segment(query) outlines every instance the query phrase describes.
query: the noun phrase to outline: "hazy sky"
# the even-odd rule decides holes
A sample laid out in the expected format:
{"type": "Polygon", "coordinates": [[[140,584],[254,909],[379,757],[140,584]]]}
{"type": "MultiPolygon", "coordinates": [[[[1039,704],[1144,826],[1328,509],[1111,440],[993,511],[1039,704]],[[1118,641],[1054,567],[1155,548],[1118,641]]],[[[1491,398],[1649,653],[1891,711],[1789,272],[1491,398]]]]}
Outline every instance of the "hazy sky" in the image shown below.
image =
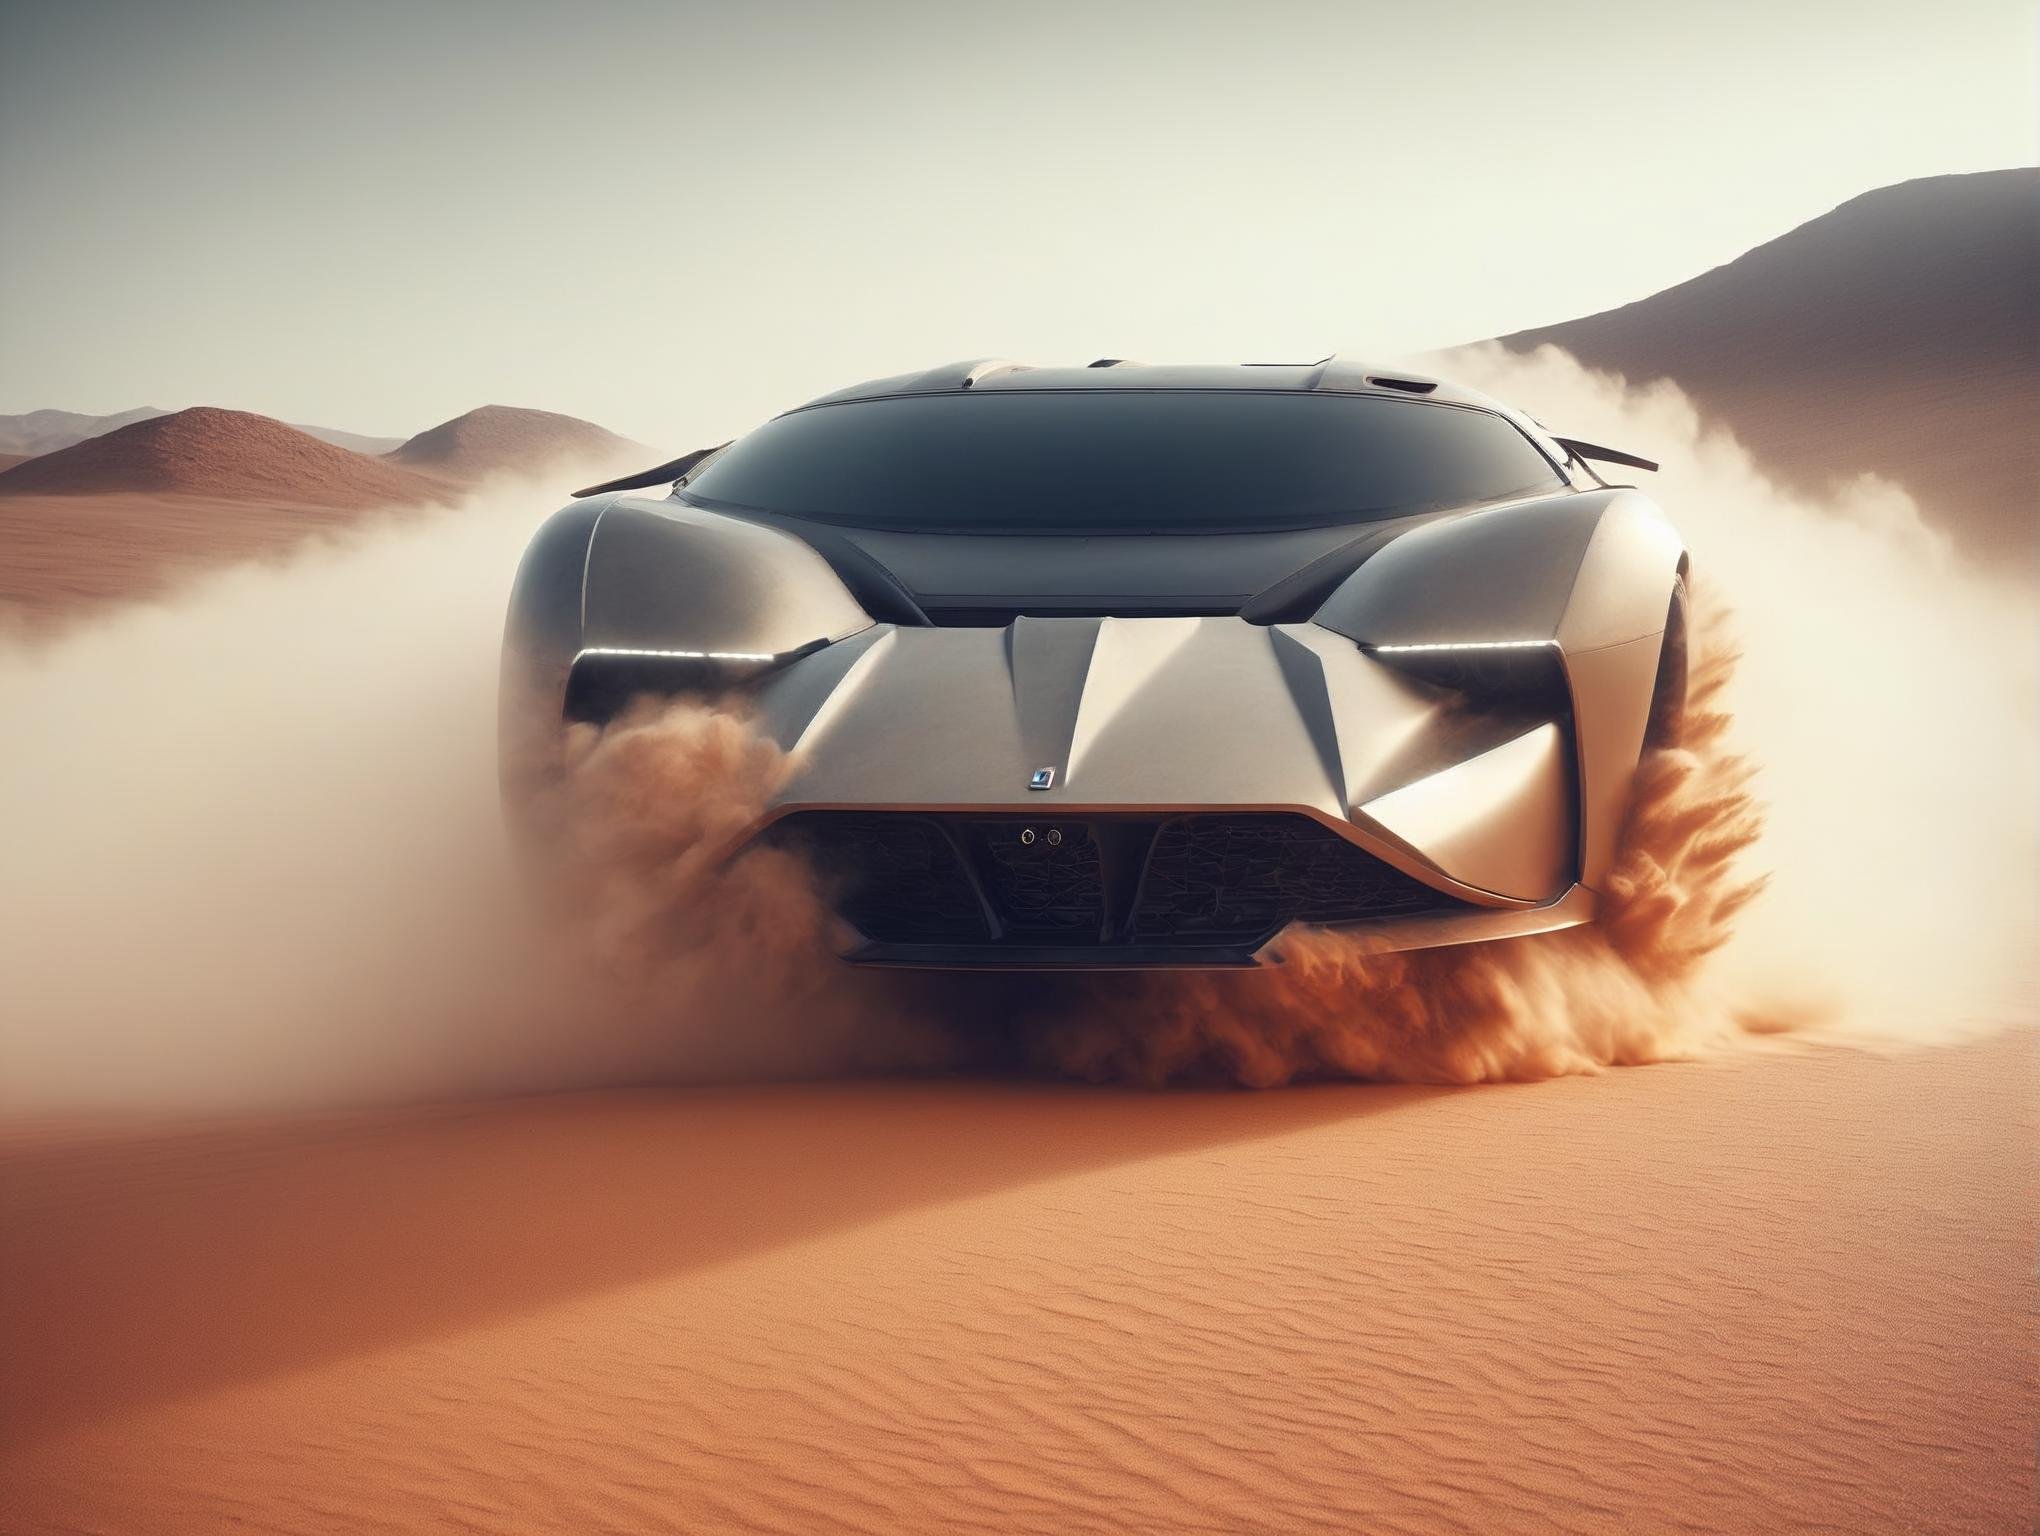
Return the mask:
{"type": "Polygon", "coordinates": [[[1480,3],[1445,0],[1176,0],[1172,3],[913,0],[864,5],[174,0],[0,0],[0,411],[219,403],[359,431],[404,434],[488,400],[585,414],[663,449],[712,439],[840,382],[968,356],[1260,360],[1408,351],[1589,313],[1679,281],[1869,188],[1919,175],[2031,163],[2035,153],[2034,17],[2028,0],[1480,3]]]}

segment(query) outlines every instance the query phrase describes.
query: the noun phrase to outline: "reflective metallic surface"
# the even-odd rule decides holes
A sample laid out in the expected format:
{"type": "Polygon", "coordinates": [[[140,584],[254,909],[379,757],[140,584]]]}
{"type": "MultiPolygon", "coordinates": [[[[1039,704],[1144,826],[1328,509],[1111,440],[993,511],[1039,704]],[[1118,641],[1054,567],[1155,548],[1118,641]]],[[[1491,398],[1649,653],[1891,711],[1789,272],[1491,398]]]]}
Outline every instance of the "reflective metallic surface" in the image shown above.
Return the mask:
{"type": "Polygon", "coordinates": [[[1006,629],[884,629],[844,668],[836,647],[783,668],[757,690],[761,722],[797,763],[774,808],[883,806],[985,811],[1052,808],[1300,809],[1417,878],[1482,906],[1547,902],[1571,883],[1574,845],[1570,750],[1563,721],[1525,726],[1515,713],[1473,714],[1448,693],[1413,681],[1314,626],[1257,627],[1236,619],[1022,619],[1006,629]],[[913,721],[940,722],[941,750],[928,750],[913,721]],[[1042,764],[1060,770],[1048,791],[1029,787],[1042,764]],[[827,670],[834,685],[821,687],[809,673],[827,670]]]}
{"type": "Polygon", "coordinates": [[[1367,802],[1355,812],[1414,850],[1462,885],[1533,901],[1548,900],[1567,885],[1572,870],[1575,841],[1567,743],[1559,725],[1548,722],[1508,742],[1367,802]]]}

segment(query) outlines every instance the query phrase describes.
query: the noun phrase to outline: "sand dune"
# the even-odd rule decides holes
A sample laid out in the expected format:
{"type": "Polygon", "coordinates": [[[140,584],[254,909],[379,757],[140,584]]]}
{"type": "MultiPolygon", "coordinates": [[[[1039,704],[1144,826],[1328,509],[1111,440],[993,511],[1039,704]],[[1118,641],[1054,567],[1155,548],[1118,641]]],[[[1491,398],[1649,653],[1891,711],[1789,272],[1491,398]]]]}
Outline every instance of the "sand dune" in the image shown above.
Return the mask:
{"type": "Polygon", "coordinates": [[[387,455],[389,462],[424,473],[469,482],[504,473],[534,474],[565,460],[582,463],[655,462],[659,455],[589,422],[550,412],[493,405],[474,410],[418,434],[387,455]]]}
{"type": "Polygon", "coordinates": [[[558,505],[583,479],[651,461],[651,451],[583,421],[550,413],[487,406],[420,434],[386,456],[358,452],[260,415],[209,408],[160,413],[31,458],[0,455],[0,536],[8,555],[0,565],[0,623],[43,629],[110,603],[156,598],[201,573],[234,563],[281,557],[311,540],[346,533],[368,517],[381,519],[459,500],[482,480],[527,480],[534,509],[558,505]]]}
{"type": "Polygon", "coordinates": [[[1706,414],[1729,428],[1773,472],[1808,490],[1868,471],[1893,479],[1921,498],[1960,545],[1982,558],[2031,562],[2040,554],[2040,438],[2030,426],[2040,412],[2040,223],[2035,216],[2040,170],[2021,169],[1925,178],[1872,191],[1718,268],[1631,305],[1500,338],[1512,350],[1554,344],[1590,366],[1620,373],[1635,383],[1671,376],[1706,414]]]}
{"type": "Polygon", "coordinates": [[[0,1276],[9,1361],[0,1474],[16,1531],[870,1531],[875,1532],[2014,1531],[2031,1518],[2034,1340],[2023,1328],[2035,1231],[2035,1036],[1889,1060],[1840,1051],[1469,1091],[1330,1086],[1275,1095],[1144,1095],[981,1081],[573,1096],[403,1115],[192,1129],[167,1137],[17,1128],[6,1140],[0,1196],[15,1258],[0,1276]]]}
{"type": "Polygon", "coordinates": [[[51,452],[0,474],[0,495],[78,495],[146,493],[254,501],[285,506],[304,505],[361,508],[434,500],[445,493],[430,480],[369,456],[338,447],[264,416],[209,407],[195,408],[150,418],[51,452]]]}
{"type": "MultiPolygon", "coordinates": [[[[58,450],[136,422],[172,414],[157,407],[143,407],[103,416],[45,408],[20,415],[0,416],[0,448],[23,458],[58,450]]],[[[314,425],[291,423],[293,429],[335,446],[366,454],[383,454],[401,445],[402,439],[379,437],[314,425]]]]}

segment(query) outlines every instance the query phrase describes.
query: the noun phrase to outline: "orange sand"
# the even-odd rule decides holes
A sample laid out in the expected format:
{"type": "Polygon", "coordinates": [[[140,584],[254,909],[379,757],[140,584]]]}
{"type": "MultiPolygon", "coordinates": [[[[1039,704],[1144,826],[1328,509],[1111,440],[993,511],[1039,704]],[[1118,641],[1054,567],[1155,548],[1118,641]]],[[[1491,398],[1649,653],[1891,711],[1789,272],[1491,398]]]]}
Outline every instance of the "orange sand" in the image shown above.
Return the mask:
{"type": "Polygon", "coordinates": [[[279,504],[203,496],[137,493],[84,496],[0,495],[0,545],[7,553],[0,565],[0,635],[11,625],[34,631],[51,629],[117,603],[161,598],[195,576],[240,562],[283,559],[314,539],[342,536],[369,520],[416,514],[379,511],[368,514],[348,507],[279,504]]]}
{"type": "Polygon", "coordinates": [[[673,1531],[2012,1531],[2031,1521],[2034,1482],[2035,1034],[1894,1058],[1824,1050],[1468,1090],[1334,1085],[1269,1094],[1124,1092],[979,1080],[577,1095],[400,1114],[113,1133],[17,1126],[1,1140],[1,1505],[10,1531],[673,1531]]]}

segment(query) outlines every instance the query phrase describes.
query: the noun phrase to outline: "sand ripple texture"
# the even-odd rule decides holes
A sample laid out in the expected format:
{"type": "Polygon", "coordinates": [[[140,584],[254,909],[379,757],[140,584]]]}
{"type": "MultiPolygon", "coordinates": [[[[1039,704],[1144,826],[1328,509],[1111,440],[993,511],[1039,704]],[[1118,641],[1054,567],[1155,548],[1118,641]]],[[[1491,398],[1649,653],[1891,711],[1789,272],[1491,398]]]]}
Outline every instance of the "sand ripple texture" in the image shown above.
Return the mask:
{"type": "Polygon", "coordinates": [[[2,1523],[10,1533],[342,1532],[2005,1532],[2029,1529],[2034,1507],[2035,1035],[1890,1059],[1828,1050],[1467,1091],[1337,1085],[1272,1094],[1150,1094],[976,1081],[569,1096],[484,1107],[135,1135],[41,1126],[6,1133],[2,1523]]]}

